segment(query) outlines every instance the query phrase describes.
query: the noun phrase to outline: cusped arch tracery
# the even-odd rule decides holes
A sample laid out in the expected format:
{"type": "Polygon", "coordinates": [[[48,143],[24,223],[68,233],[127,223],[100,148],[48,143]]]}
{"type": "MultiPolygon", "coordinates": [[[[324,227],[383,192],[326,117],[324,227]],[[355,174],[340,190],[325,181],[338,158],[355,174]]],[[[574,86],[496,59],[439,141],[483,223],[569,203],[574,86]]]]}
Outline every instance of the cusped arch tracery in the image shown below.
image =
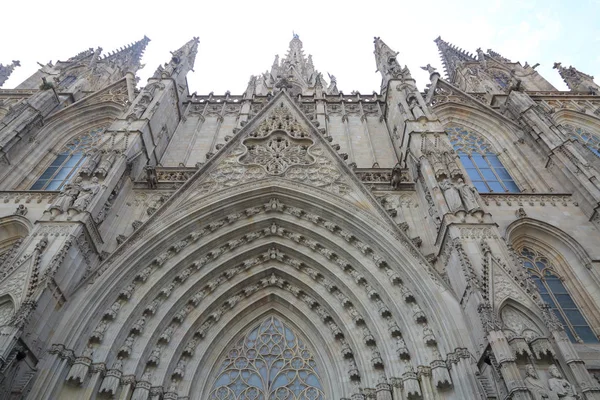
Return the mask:
{"type": "Polygon", "coordinates": [[[222,362],[218,375],[212,386],[209,396],[210,400],[239,400],[248,398],[281,399],[299,400],[304,399],[325,400],[325,395],[318,366],[313,355],[314,350],[310,349],[294,330],[285,322],[277,316],[271,315],[264,320],[230,347],[222,362]]]}

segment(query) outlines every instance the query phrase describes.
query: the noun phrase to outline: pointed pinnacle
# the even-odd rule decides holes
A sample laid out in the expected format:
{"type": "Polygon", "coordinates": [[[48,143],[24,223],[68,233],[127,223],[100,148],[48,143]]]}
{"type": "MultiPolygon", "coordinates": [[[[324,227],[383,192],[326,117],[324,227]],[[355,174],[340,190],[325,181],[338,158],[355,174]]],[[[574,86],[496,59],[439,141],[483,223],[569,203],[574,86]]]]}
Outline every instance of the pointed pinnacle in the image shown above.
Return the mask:
{"type": "Polygon", "coordinates": [[[16,60],[13,60],[12,63],[5,66],[1,64],[0,65],[0,87],[2,86],[9,77],[14,69],[16,67],[20,66],[20,61],[16,60]]]}
{"type": "Polygon", "coordinates": [[[441,35],[433,41],[437,44],[441,59],[444,66],[445,72],[449,79],[453,78],[455,70],[459,63],[464,62],[473,62],[477,61],[473,56],[473,55],[441,39],[441,35]]]}

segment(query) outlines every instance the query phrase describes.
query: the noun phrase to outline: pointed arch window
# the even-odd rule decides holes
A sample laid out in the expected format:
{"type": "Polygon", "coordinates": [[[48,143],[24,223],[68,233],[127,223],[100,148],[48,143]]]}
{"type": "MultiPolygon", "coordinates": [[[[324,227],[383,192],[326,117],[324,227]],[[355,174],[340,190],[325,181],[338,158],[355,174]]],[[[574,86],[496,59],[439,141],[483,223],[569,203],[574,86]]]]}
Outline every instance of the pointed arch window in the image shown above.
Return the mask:
{"type": "Polygon", "coordinates": [[[59,190],[76,175],[77,170],[82,166],[85,159],[85,152],[98,142],[105,128],[97,128],[76,137],[66,144],[51,164],[46,169],[34,184],[32,185],[31,190],[59,190]]]}
{"type": "Polygon", "coordinates": [[[570,139],[578,141],[588,147],[595,154],[600,157],[600,139],[598,136],[591,133],[585,130],[580,127],[576,127],[569,124],[565,124],[564,126],[570,134],[570,139]]]}
{"type": "Polygon", "coordinates": [[[244,400],[248,399],[275,400],[283,399],[290,400],[324,400],[325,397],[316,363],[311,352],[303,342],[290,327],[275,316],[271,316],[240,339],[230,348],[221,365],[218,375],[210,393],[209,400],[244,400]]]}
{"type": "Polygon", "coordinates": [[[500,193],[509,192],[516,193],[520,192],[518,187],[508,172],[492,149],[491,145],[483,138],[475,133],[459,127],[453,127],[446,129],[449,139],[474,185],[480,193],[500,193]]]}
{"type": "Polygon", "coordinates": [[[564,327],[567,334],[572,342],[599,343],[598,338],[592,330],[560,278],[557,274],[553,265],[545,256],[528,247],[523,247],[520,251],[520,255],[523,261],[523,264],[532,278],[539,290],[542,298],[551,308],[564,327]]]}

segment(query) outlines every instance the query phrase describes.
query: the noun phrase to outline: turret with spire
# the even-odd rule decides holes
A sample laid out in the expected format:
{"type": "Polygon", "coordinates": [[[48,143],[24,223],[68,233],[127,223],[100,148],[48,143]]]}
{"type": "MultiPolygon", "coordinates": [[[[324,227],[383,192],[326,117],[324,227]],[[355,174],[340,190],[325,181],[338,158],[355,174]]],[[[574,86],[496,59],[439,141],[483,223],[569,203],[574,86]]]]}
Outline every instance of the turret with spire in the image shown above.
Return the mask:
{"type": "Polygon", "coordinates": [[[382,75],[382,82],[381,86],[383,91],[387,87],[387,83],[392,79],[404,79],[404,74],[409,72],[401,67],[396,58],[398,52],[395,52],[378,37],[374,37],[374,52],[377,69],[382,75]]]}
{"type": "Polygon", "coordinates": [[[460,89],[469,92],[487,93],[491,95],[509,92],[514,89],[523,90],[556,90],[553,86],[535,71],[535,68],[526,63],[523,67],[519,62],[513,62],[489,48],[485,53],[480,47],[476,51],[476,56],[438,37],[434,41],[437,45],[448,81],[460,89]]]}
{"type": "Polygon", "coordinates": [[[478,60],[473,55],[445,41],[439,36],[435,40],[439,51],[446,74],[450,80],[453,80],[456,69],[466,62],[475,62],[478,60]]]}
{"type": "Polygon", "coordinates": [[[596,95],[600,94],[600,87],[594,81],[594,77],[584,73],[571,66],[567,68],[562,66],[560,62],[555,62],[553,68],[558,70],[559,73],[570,90],[574,92],[592,93],[596,95]]]}
{"type": "Polygon", "coordinates": [[[333,75],[329,75],[332,83],[328,86],[321,73],[316,70],[312,59],[312,55],[305,56],[303,48],[303,44],[298,35],[294,33],[285,57],[281,61],[278,55],[275,58],[270,70],[258,76],[255,82],[251,80],[253,84],[248,86],[246,93],[247,98],[253,94],[264,95],[281,88],[285,88],[293,95],[299,94],[308,95],[312,95],[316,93],[320,87],[324,87],[327,94],[337,94],[338,90],[333,75]]]}
{"type": "Polygon", "coordinates": [[[89,48],[69,58],[65,61],[58,61],[54,64],[50,62],[43,64],[38,63],[41,67],[37,72],[17,87],[19,89],[31,89],[38,88],[43,78],[59,91],[71,93],[77,100],[92,92],[97,91],[112,84],[121,79],[128,73],[134,74],[144,66],[140,63],[145,49],[150,40],[145,35],[142,39],[102,56],[102,48],[89,48]]]}
{"type": "Polygon", "coordinates": [[[13,60],[11,64],[7,64],[7,65],[0,64],[0,87],[3,87],[2,86],[10,76],[15,67],[16,67],[20,66],[20,62],[17,60],[13,60]]]}

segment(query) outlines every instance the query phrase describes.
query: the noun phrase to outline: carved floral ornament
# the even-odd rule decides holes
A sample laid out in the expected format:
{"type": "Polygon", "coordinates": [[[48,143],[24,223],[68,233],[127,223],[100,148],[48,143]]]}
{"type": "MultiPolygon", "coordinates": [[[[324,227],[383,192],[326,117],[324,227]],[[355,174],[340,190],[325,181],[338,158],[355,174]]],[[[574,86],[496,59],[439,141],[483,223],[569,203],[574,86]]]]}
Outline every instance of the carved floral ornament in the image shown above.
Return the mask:
{"type": "Polygon", "coordinates": [[[264,179],[270,175],[308,184],[342,196],[350,192],[350,187],[324,147],[316,143],[303,125],[298,122],[284,103],[279,103],[255,129],[248,133],[247,137],[214,167],[195,190],[197,195],[204,195],[249,182],[264,179]]]}
{"type": "MultiPolygon", "coordinates": [[[[427,319],[410,291],[403,286],[401,278],[373,249],[337,225],[329,222],[318,216],[284,204],[277,199],[273,199],[261,207],[253,207],[227,216],[206,226],[173,245],[155,259],[153,263],[138,273],[130,284],[122,290],[115,302],[107,310],[91,336],[90,343],[102,341],[109,324],[116,320],[122,305],[130,299],[133,293],[172,257],[201,238],[240,219],[261,213],[277,211],[310,221],[341,237],[367,257],[388,276],[390,281],[398,287],[416,324],[422,326],[424,343],[432,350],[432,363],[441,358],[433,332],[427,325],[427,319]]],[[[162,289],[157,297],[146,306],[141,316],[133,319],[129,335],[119,351],[119,357],[128,357],[133,343],[156,313],[163,302],[192,275],[227,252],[260,238],[274,235],[289,239],[322,255],[336,264],[362,287],[382,319],[389,328],[389,334],[397,340],[397,352],[401,359],[410,359],[398,325],[391,316],[389,309],[374,288],[369,284],[369,280],[353,268],[348,261],[313,240],[279,226],[274,221],[271,225],[253,232],[249,232],[238,238],[234,238],[220,247],[212,249],[178,274],[173,281],[162,289]]],[[[300,261],[287,255],[275,247],[264,254],[248,259],[222,273],[208,282],[178,311],[173,314],[173,322],[167,327],[158,340],[157,349],[168,344],[174,332],[199,303],[220,285],[228,281],[238,274],[256,265],[277,260],[289,265],[309,276],[317,283],[325,287],[332,297],[340,302],[354,322],[365,331],[364,344],[375,349],[376,344],[362,316],[353,306],[351,300],[333,283],[317,271],[300,261]]],[[[180,357],[191,357],[198,342],[204,338],[210,328],[229,310],[233,308],[244,298],[267,286],[277,286],[291,293],[307,304],[320,318],[336,340],[340,341],[345,359],[355,353],[345,344],[344,334],[323,306],[293,284],[274,275],[255,284],[251,284],[231,296],[211,313],[201,324],[192,341],[187,345],[180,357]]],[[[449,382],[446,364],[442,362],[444,368],[432,366],[436,379],[440,382],[449,382]]],[[[381,357],[373,355],[373,368],[383,368],[381,357]]],[[[351,379],[361,379],[351,368],[349,372],[351,379]]],[[[151,364],[160,363],[160,356],[157,352],[151,364]]]]}

